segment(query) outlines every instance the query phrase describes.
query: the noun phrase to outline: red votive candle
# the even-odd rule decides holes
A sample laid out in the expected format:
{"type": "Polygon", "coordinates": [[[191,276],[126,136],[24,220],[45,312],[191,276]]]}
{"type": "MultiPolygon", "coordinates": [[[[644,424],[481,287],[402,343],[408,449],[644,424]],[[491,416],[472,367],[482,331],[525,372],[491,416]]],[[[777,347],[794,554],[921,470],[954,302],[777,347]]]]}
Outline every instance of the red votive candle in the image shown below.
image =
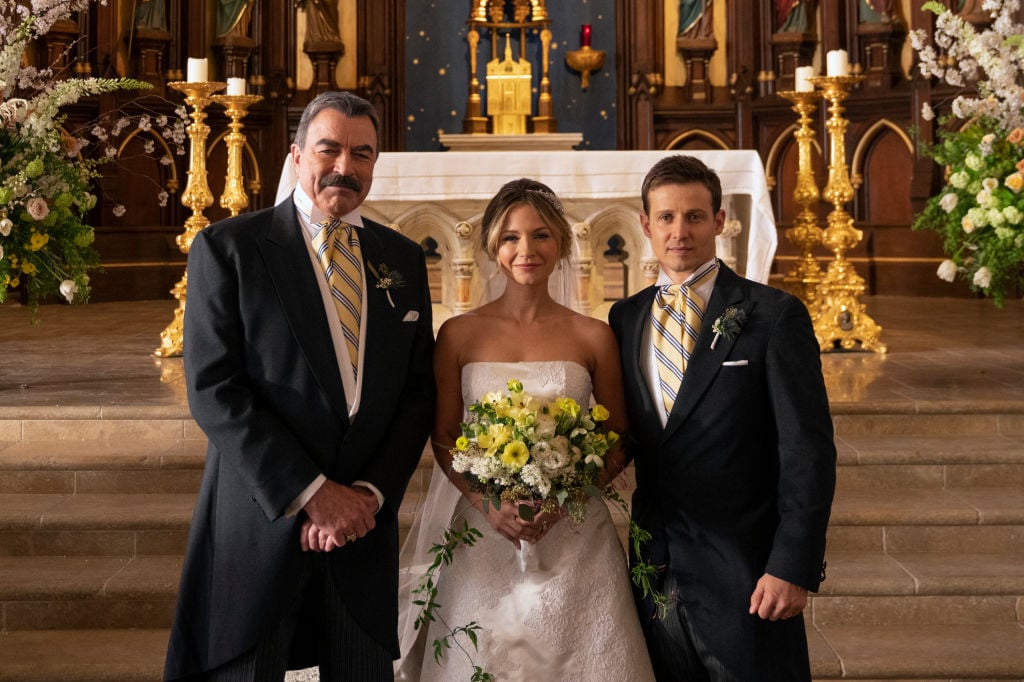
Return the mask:
{"type": "Polygon", "coordinates": [[[581,27],[580,37],[580,41],[581,47],[589,47],[591,44],[591,37],[592,29],[590,24],[583,24],[581,27]]]}

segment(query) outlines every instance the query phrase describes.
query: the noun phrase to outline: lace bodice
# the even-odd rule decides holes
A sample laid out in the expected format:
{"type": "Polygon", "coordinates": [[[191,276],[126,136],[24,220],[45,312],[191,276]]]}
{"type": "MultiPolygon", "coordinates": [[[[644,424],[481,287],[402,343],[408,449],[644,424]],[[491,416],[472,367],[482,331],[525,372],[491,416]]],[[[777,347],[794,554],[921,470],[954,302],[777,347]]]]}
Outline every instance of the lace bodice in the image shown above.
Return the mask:
{"type": "Polygon", "coordinates": [[[571,397],[582,405],[589,405],[592,391],[592,384],[589,371],[578,363],[567,361],[532,361],[528,362],[472,362],[464,366],[462,372],[462,392],[464,404],[468,405],[477,401],[488,392],[503,390],[510,379],[520,380],[526,392],[543,401],[550,401],[558,397],[571,397]]]}

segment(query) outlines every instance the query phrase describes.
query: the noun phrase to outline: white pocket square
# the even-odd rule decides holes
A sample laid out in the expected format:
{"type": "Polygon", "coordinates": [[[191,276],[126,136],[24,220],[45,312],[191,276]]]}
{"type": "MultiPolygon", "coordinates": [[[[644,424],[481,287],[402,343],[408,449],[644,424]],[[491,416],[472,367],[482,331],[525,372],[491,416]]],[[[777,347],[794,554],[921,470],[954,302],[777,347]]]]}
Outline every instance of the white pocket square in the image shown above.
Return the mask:
{"type": "Polygon", "coordinates": [[[745,366],[749,364],[748,360],[736,360],[734,361],[726,361],[722,363],[722,367],[745,366]]]}
{"type": "Polygon", "coordinates": [[[415,310],[408,311],[403,319],[403,322],[416,322],[419,318],[419,312],[415,310]]]}

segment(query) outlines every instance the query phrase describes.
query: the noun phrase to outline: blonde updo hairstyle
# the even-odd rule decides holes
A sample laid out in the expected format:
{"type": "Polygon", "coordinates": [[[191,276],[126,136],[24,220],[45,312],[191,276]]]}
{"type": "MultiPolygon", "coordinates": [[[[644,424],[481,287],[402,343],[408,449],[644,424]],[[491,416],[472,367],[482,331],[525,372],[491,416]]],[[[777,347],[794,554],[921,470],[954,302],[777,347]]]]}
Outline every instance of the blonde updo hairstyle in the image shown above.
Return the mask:
{"type": "Polygon", "coordinates": [[[560,259],[566,259],[572,252],[571,230],[560,201],[547,185],[525,177],[507,182],[491,200],[485,209],[482,220],[482,248],[491,260],[495,262],[500,245],[501,233],[507,224],[511,211],[523,204],[534,208],[542,220],[552,231],[558,245],[560,259]]]}

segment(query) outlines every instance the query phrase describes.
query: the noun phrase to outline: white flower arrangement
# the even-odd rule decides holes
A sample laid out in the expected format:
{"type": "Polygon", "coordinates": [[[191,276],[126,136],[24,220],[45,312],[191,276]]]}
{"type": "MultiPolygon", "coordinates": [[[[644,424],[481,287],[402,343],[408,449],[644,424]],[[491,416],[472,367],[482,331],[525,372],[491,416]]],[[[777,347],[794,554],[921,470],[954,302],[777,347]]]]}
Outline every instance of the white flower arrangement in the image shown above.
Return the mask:
{"type": "MultiPolygon", "coordinates": [[[[932,0],[923,6],[937,15],[933,45],[926,44],[926,33],[920,29],[911,33],[912,47],[918,52],[920,73],[958,87],[974,86],[975,90],[962,92],[951,102],[951,114],[941,119],[946,126],[939,131],[939,142],[927,152],[948,169],[945,188],[929,200],[924,210],[915,219],[913,229],[934,229],[943,237],[943,247],[949,258],[940,264],[936,276],[951,283],[959,276],[1001,306],[1005,297],[1024,287],[1024,164],[1024,88],[1020,75],[1024,69],[1024,25],[1013,20],[1020,7],[1019,0],[984,0],[983,9],[989,12],[993,22],[981,32],[950,8],[932,0]]],[[[927,106],[921,113],[928,121],[935,113],[927,106]]]]}
{"type": "MultiPolygon", "coordinates": [[[[114,91],[150,88],[148,83],[126,78],[81,78],[55,79],[50,69],[21,66],[23,53],[33,40],[49,31],[54,22],[70,17],[72,12],[86,10],[91,0],[31,0],[30,4],[6,3],[0,8],[0,303],[6,299],[9,289],[23,287],[33,311],[44,296],[60,295],[70,303],[87,301],[89,292],[89,271],[98,267],[99,258],[92,246],[95,234],[86,217],[98,202],[91,185],[99,175],[98,167],[116,157],[115,139],[133,122],[124,116],[110,127],[90,124],[91,132],[78,135],[65,130],[61,108],[88,96],[114,91]],[[99,143],[99,150],[87,157],[91,143],[88,134],[99,143]]],[[[162,135],[184,154],[184,109],[179,109],[176,121],[162,116],[162,135]]],[[[151,127],[154,117],[144,113],[137,118],[137,125],[151,127]]],[[[123,207],[114,206],[114,214],[123,213],[123,207]]]]}

